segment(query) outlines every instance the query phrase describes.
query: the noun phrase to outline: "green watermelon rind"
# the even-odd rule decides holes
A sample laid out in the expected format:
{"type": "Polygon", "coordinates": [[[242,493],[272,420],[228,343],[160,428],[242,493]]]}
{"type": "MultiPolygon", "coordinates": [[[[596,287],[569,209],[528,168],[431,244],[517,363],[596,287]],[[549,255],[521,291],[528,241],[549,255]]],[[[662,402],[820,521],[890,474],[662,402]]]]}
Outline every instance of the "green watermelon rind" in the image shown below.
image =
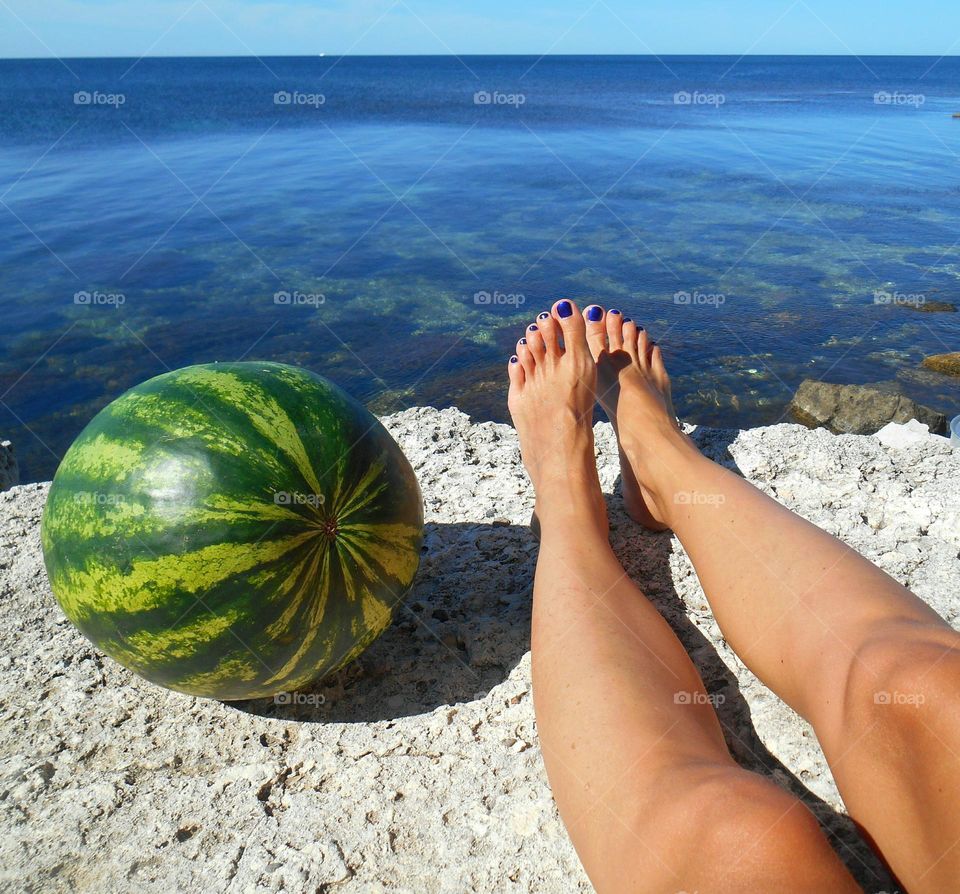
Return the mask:
{"type": "Polygon", "coordinates": [[[299,368],[269,361],[195,365],[161,375],[123,393],[92,420],[65,455],[51,486],[40,530],[50,586],[66,616],[102,651],[150,681],[187,694],[230,700],[264,697],[301,688],[344,667],[385,630],[416,576],[423,536],[422,500],[413,470],[394,439],[366,409],[326,379],[299,368]]]}

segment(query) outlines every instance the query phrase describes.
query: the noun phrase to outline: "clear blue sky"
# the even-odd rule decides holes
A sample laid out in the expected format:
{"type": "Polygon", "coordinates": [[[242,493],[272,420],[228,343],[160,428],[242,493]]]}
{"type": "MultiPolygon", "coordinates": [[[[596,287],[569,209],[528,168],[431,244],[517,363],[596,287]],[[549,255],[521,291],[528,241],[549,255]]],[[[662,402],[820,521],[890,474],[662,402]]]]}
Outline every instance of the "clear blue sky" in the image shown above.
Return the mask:
{"type": "Polygon", "coordinates": [[[0,0],[0,57],[187,55],[258,55],[470,53],[712,53],[909,54],[952,55],[960,53],[960,4],[955,0],[632,0],[556,0],[550,3],[525,3],[520,0],[287,0],[0,0]]]}

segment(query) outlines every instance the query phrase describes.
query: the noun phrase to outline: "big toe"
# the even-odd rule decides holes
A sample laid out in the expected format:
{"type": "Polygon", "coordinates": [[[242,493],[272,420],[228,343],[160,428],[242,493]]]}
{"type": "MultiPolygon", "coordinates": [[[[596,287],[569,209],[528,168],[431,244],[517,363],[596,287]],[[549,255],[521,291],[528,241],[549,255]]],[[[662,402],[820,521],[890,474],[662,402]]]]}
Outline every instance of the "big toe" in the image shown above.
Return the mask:
{"type": "Polygon", "coordinates": [[[586,326],[584,318],[578,310],[574,302],[567,299],[562,299],[553,304],[552,315],[559,325],[562,335],[565,353],[573,355],[590,354],[586,339],[586,326]]]}

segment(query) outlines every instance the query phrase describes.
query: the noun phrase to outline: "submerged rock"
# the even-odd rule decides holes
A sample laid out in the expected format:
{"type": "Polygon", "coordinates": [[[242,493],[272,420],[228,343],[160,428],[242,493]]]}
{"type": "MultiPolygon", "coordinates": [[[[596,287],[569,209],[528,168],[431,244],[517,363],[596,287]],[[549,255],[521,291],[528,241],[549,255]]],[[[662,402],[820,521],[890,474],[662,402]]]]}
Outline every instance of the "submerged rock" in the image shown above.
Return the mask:
{"type": "Polygon", "coordinates": [[[19,468],[12,443],[8,440],[0,441],[0,491],[6,490],[19,484],[19,468]]]}
{"type": "Polygon", "coordinates": [[[922,362],[923,367],[954,377],[960,377],[960,352],[954,352],[928,356],[922,362]]]}
{"type": "Polygon", "coordinates": [[[958,310],[953,303],[940,301],[926,301],[922,302],[914,303],[904,305],[914,310],[927,313],[942,312],[954,313],[958,310]]]}
{"type": "Polygon", "coordinates": [[[932,433],[941,434],[946,431],[946,415],[919,404],[903,395],[868,386],[832,384],[813,380],[804,380],[791,402],[789,409],[796,420],[809,427],[824,427],[837,434],[873,434],[890,422],[906,423],[913,418],[926,425],[932,433]]]}

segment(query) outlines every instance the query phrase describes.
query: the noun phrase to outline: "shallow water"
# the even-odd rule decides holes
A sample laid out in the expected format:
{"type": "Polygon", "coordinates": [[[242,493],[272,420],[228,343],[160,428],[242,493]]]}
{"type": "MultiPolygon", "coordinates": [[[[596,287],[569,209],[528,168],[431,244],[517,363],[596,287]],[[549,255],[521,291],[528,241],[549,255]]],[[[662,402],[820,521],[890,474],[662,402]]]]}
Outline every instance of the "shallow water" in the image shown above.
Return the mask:
{"type": "Polygon", "coordinates": [[[779,421],[799,380],[810,376],[840,382],[897,382],[909,396],[949,413],[960,412],[957,381],[918,368],[924,355],[960,349],[960,313],[919,313],[910,302],[959,300],[960,181],[959,58],[819,58],[471,57],[0,61],[0,435],[14,439],[25,481],[49,478],[65,448],[94,413],[128,386],[167,369],[205,361],[263,358],[299,363],[330,377],[379,412],[416,404],[456,405],[478,418],[505,419],[504,363],[524,323],[560,295],[617,307],[643,322],[664,347],[682,416],[711,425],[749,425],[779,421]]]}

